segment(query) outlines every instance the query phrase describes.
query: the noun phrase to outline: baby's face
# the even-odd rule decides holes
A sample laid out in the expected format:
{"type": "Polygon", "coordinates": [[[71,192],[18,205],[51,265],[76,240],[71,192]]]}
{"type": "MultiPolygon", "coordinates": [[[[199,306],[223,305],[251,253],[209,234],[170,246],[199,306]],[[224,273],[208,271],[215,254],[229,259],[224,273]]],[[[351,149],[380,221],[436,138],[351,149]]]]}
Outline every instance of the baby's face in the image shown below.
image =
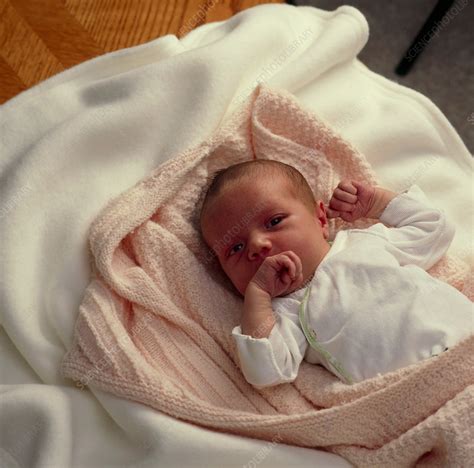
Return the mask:
{"type": "MultiPolygon", "coordinates": [[[[303,270],[303,284],[310,278],[321,261],[329,250],[327,217],[323,202],[318,199],[312,214],[302,202],[294,197],[289,190],[286,180],[282,177],[276,177],[270,181],[251,180],[232,184],[211,204],[202,224],[203,237],[216,254],[222,268],[239,292],[244,296],[247,286],[266,257],[291,249],[301,259],[303,270]]],[[[290,294],[291,289],[284,294],[290,294]]]]}

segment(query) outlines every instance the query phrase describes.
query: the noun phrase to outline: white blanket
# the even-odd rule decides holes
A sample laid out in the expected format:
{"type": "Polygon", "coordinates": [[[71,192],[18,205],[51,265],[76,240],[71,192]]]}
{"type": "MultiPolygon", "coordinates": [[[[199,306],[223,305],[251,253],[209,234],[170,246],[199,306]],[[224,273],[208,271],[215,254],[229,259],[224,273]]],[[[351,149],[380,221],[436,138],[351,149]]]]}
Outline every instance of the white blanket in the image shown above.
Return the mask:
{"type": "Polygon", "coordinates": [[[284,4],[265,4],[239,13],[227,21],[203,25],[180,40],[171,34],[143,45],[104,55],[68,70],[23,93],[0,107],[0,259],[1,353],[0,466],[88,467],[106,466],[350,466],[344,459],[321,451],[244,438],[208,430],[170,418],[150,408],[94,390],[81,390],[58,375],[59,364],[71,341],[78,308],[89,279],[87,233],[89,225],[108,200],[127,189],[160,164],[209,136],[260,80],[294,93],[302,105],[327,121],[364,153],[387,188],[401,191],[416,182],[434,202],[446,211],[458,229],[449,252],[472,259],[472,157],[451,124],[429,99],[371,72],[355,58],[368,39],[368,25],[358,10],[344,5],[331,13],[310,7],[294,7],[284,4]]]}

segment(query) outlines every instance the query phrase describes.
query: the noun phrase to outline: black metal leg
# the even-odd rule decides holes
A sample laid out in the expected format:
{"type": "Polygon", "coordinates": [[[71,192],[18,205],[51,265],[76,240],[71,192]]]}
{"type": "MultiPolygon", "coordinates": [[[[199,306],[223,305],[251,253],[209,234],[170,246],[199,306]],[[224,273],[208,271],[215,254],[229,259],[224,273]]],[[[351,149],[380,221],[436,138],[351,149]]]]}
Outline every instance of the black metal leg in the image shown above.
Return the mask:
{"type": "Polygon", "coordinates": [[[431,38],[437,29],[437,24],[444,16],[455,0],[439,0],[415,39],[405,53],[402,59],[395,69],[395,73],[401,76],[406,75],[413,65],[417,58],[431,38]]]}

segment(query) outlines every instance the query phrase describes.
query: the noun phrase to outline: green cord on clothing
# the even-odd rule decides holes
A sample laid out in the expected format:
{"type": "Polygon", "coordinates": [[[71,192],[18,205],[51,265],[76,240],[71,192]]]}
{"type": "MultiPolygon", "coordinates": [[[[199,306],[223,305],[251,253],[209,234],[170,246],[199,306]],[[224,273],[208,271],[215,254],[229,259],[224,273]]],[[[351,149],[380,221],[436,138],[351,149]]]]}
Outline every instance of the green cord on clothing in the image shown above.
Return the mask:
{"type": "Polygon", "coordinates": [[[304,333],[311,347],[317,350],[326,362],[326,363],[344,383],[353,384],[353,379],[349,373],[344,368],[340,362],[325,349],[321,345],[316,338],[316,333],[308,327],[305,315],[305,311],[312,285],[311,283],[307,288],[307,289],[303,298],[299,306],[299,318],[304,333]]]}

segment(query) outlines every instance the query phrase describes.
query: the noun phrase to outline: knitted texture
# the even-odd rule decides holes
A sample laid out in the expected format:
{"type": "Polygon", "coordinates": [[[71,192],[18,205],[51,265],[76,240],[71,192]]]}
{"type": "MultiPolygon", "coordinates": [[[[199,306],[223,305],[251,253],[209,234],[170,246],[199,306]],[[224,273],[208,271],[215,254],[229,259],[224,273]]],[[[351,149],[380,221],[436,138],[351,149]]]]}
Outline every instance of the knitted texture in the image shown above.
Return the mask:
{"type": "MultiPolygon", "coordinates": [[[[275,159],[292,165],[305,175],[316,196],[327,204],[340,179],[349,177],[377,185],[376,175],[365,157],[321,120],[301,107],[291,93],[259,85],[240,108],[209,139],[163,164],[125,193],[110,201],[93,223],[89,235],[93,274],[79,310],[72,344],[61,365],[61,373],[81,386],[89,385],[150,406],[171,416],[215,430],[273,441],[277,434],[281,443],[329,450],[344,457],[357,466],[467,466],[474,459],[473,434],[474,420],[474,336],[438,356],[402,369],[350,386],[344,384],[324,368],[302,361],[296,381],[258,390],[247,382],[240,371],[237,350],[230,331],[240,322],[243,301],[202,239],[199,228],[199,213],[204,194],[214,172],[235,163],[252,159],[275,159]]],[[[453,285],[473,300],[470,265],[457,258],[445,255],[428,273],[453,285]]],[[[371,226],[376,220],[362,219],[350,224],[338,218],[329,220],[331,240],[340,229],[371,226]]]]}

